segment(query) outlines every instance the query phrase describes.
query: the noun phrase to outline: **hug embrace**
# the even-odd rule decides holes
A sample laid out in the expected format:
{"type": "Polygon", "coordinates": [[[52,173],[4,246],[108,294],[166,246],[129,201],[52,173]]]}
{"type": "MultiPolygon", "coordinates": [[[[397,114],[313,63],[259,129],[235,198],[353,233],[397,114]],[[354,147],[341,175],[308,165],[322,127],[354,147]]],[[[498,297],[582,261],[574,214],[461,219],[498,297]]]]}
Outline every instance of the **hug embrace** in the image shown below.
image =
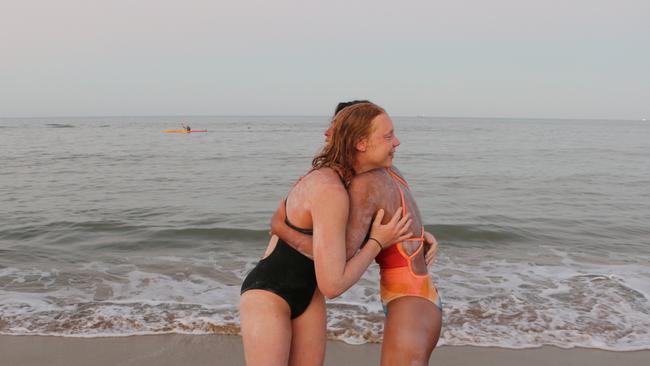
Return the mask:
{"type": "Polygon", "coordinates": [[[374,259],[380,266],[380,296],[386,314],[381,357],[381,365],[426,365],[440,335],[443,305],[427,269],[437,252],[437,243],[433,235],[425,231],[420,213],[406,180],[392,163],[396,148],[400,145],[390,117],[381,107],[367,101],[354,101],[339,104],[327,132],[325,145],[313,160],[311,169],[295,183],[273,217],[271,239],[262,259],[244,280],[241,291],[240,310],[241,327],[246,365],[323,365],[326,342],[326,315],[325,298],[337,297],[357,282],[374,259]]]}

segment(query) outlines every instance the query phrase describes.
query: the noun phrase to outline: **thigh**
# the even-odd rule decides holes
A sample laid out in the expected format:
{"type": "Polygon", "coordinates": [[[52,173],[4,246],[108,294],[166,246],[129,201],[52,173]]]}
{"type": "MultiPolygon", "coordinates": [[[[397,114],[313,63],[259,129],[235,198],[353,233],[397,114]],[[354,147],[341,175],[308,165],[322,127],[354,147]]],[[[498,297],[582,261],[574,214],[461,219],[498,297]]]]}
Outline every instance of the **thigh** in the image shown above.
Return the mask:
{"type": "Polygon", "coordinates": [[[427,365],[429,358],[439,339],[442,321],[442,315],[439,309],[430,300],[412,296],[405,296],[392,301],[388,304],[388,314],[385,321],[381,366],[396,365],[427,365]]]}
{"type": "Polygon", "coordinates": [[[303,314],[296,318],[292,322],[293,337],[292,339],[289,365],[294,365],[298,366],[307,365],[322,365],[324,360],[326,341],[326,310],[325,301],[323,296],[317,288],[310,304],[303,314]]]}
{"type": "Polygon", "coordinates": [[[292,334],[290,312],[287,302],[279,296],[271,292],[263,290],[248,290],[241,295],[240,302],[240,320],[246,365],[250,366],[261,365],[287,365],[290,351],[292,334]]]}

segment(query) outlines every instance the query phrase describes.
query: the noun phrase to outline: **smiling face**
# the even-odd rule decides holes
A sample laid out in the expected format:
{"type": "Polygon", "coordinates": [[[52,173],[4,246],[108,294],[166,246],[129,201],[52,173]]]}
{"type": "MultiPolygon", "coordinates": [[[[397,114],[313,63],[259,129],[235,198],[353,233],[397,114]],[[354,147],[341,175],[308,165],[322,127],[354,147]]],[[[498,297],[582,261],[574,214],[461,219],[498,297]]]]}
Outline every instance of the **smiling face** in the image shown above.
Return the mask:
{"type": "Polygon", "coordinates": [[[392,122],[386,113],[381,107],[369,102],[364,102],[345,107],[334,116],[331,126],[325,133],[327,143],[323,147],[321,151],[312,161],[312,168],[317,169],[325,167],[333,168],[342,178],[346,186],[350,183],[353,176],[368,170],[391,165],[394,149],[399,143],[392,131],[392,122]]]}
{"type": "Polygon", "coordinates": [[[395,134],[391,118],[387,114],[383,113],[372,119],[372,129],[370,135],[356,144],[357,152],[357,161],[359,165],[357,173],[377,168],[387,168],[391,166],[395,151],[400,142],[395,134]]]}

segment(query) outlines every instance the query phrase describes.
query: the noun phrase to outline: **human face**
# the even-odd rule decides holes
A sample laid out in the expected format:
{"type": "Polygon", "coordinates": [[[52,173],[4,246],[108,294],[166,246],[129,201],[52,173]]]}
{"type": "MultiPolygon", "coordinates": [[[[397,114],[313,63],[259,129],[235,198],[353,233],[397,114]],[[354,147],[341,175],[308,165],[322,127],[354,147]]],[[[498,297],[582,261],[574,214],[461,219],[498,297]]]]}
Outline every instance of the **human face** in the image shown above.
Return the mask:
{"type": "Polygon", "coordinates": [[[400,142],[395,134],[392,121],[388,115],[384,113],[374,118],[372,122],[372,129],[368,138],[361,142],[358,148],[360,153],[359,160],[364,171],[379,168],[387,168],[391,166],[395,151],[400,142]]]}
{"type": "Polygon", "coordinates": [[[331,139],[333,127],[333,123],[330,123],[330,124],[326,130],[324,134],[325,138],[325,143],[329,143],[330,139],[331,139]]]}

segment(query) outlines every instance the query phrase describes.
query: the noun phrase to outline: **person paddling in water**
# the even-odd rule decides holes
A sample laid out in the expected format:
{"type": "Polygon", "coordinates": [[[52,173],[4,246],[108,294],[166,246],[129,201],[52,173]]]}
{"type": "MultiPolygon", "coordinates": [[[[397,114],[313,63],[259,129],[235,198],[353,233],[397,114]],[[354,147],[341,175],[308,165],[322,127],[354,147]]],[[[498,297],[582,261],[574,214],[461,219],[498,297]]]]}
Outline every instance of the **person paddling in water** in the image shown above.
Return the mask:
{"type": "Polygon", "coordinates": [[[188,125],[184,125],[182,122],[181,124],[182,128],[188,132],[188,133],[191,132],[191,127],[188,125]]]}

